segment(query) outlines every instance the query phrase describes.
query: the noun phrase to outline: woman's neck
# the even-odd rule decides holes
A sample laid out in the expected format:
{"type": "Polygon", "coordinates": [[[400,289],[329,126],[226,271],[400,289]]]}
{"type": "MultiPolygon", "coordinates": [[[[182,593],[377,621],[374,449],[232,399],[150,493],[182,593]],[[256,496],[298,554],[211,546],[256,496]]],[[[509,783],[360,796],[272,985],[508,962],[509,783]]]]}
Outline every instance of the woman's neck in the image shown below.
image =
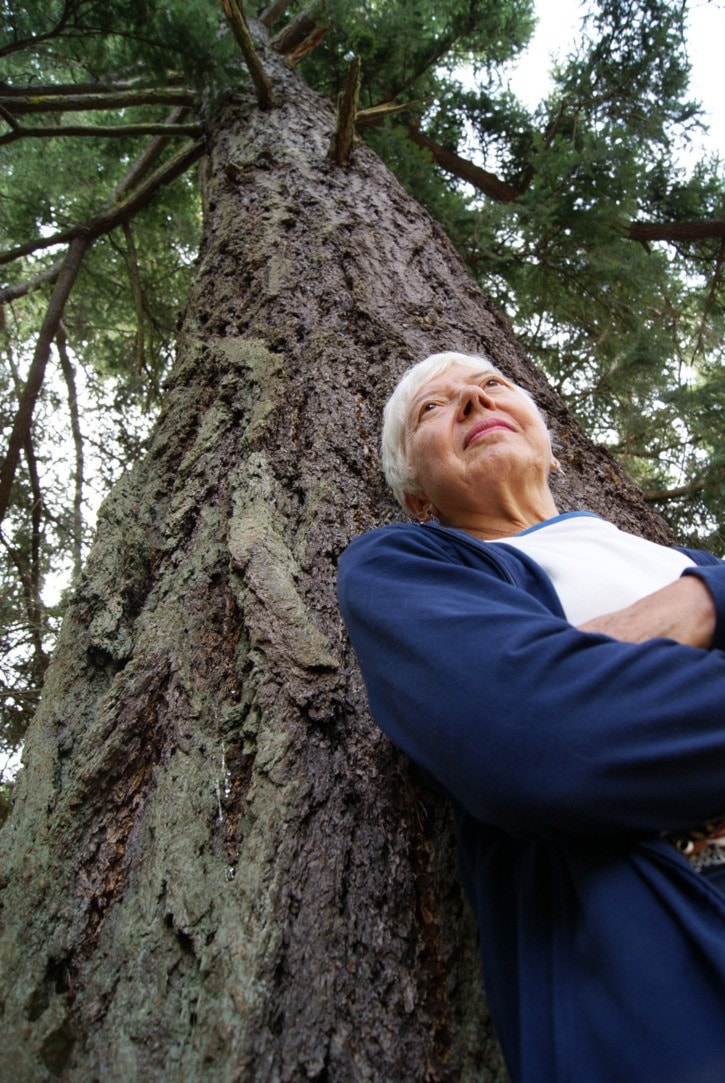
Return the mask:
{"type": "Polygon", "coordinates": [[[475,510],[469,513],[463,512],[449,518],[441,513],[438,517],[441,525],[456,528],[483,540],[490,540],[513,536],[560,514],[550,493],[545,498],[536,502],[536,505],[529,508],[518,507],[514,510],[493,514],[475,510]]]}

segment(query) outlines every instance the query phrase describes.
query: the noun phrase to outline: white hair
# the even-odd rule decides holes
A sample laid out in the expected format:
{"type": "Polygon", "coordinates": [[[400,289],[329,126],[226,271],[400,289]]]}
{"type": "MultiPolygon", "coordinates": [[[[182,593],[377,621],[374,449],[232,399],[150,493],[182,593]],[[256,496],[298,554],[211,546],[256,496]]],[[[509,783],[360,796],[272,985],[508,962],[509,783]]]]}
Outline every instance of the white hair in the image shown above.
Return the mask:
{"type": "MultiPolygon", "coordinates": [[[[415,473],[409,461],[406,443],[406,427],[410,405],[417,392],[427,383],[451,368],[459,367],[478,372],[489,370],[505,377],[488,357],[449,351],[432,355],[409,368],[401,378],[387,402],[384,410],[381,446],[382,466],[386,480],[398,502],[405,508],[405,495],[418,493],[419,487],[415,473]]],[[[515,384],[515,388],[531,400],[530,394],[515,384]]]]}

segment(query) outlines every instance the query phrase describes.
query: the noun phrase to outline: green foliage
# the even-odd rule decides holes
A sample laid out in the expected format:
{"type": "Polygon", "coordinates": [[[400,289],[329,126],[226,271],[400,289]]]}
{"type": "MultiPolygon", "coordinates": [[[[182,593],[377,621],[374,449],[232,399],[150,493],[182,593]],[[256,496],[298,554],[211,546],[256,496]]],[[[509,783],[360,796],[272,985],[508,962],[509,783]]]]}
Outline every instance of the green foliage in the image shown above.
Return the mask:
{"type": "MultiPolygon", "coordinates": [[[[633,223],[671,224],[725,218],[725,192],[720,161],[697,160],[684,167],[677,153],[692,146],[702,122],[688,94],[689,67],[683,30],[687,7],[674,0],[591,0],[577,45],[554,73],[553,88],[532,113],[507,87],[506,67],[522,53],[534,28],[533,0],[328,0],[324,13],[331,26],[321,45],[301,64],[304,77],[334,99],[343,87],[352,55],[362,58],[361,109],[388,103],[406,107],[361,133],[446,230],[484,289],[505,311],[534,358],[548,373],[588,432],[613,450],[685,541],[705,541],[722,553],[725,506],[725,447],[719,425],[723,406],[723,241],[688,233],[646,243],[629,239],[633,223]],[[417,130],[458,159],[472,159],[507,185],[508,196],[464,182],[411,139],[417,130]]],[[[0,752],[16,747],[33,709],[60,613],[53,582],[69,576],[85,550],[94,507],[106,486],[139,454],[171,361],[175,324],[192,279],[201,215],[195,175],[190,172],[166,186],[127,220],[99,238],[85,260],[67,307],[1,533],[0,752]],[[70,404],[77,393],[82,407],[73,438],[70,404]]],[[[110,86],[183,93],[173,103],[161,93],[142,102],[22,115],[19,124],[54,130],[74,124],[116,129],[114,136],[17,138],[7,111],[0,110],[0,252],[46,238],[46,244],[4,264],[4,284],[20,291],[0,305],[0,428],[6,441],[64,245],[48,246],[47,240],[118,204],[119,191],[153,139],[126,131],[133,123],[200,122],[216,99],[247,77],[217,0],[0,0],[1,92],[26,85],[102,90],[110,86]]],[[[152,168],[162,168],[190,135],[166,139],[152,168]]]]}
{"type": "Polygon", "coordinates": [[[344,86],[350,54],[361,56],[362,64],[361,108],[392,100],[403,94],[410,99],[436,94],[442,78],[439,66],[449,67],[468,61],[488,70],[513,58],[528,41],[534,26],[532,0],[502,0],[498,3],[475,0],[446,0],[434,4],[426,0],[373,0],[353,4],[340,0],[328,0],[326,16],[332,24],[324,42],[305,65],[305,74],[324,92],[336,96],[344,86]]]}

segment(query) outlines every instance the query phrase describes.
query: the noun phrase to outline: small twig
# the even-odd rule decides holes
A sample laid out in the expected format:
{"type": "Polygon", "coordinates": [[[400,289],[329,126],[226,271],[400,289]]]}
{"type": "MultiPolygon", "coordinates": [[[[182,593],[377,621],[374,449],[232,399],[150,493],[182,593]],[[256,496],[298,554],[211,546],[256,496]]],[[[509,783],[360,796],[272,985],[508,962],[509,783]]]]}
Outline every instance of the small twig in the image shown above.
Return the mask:
{"type": "Polygon", "coordinates": [[[253,43],[244,11],[240,0],[222,0],[223,8],[235,39],[242,53],[250,73],[255,88],[258,104],[261,109],[267,109],[273,106],[272,85],[270,79],[264,70],[258,56],[253,43]]]}
{"type": "Polygon", "coordinates": [[[349,70],[345,88],[338,98],[337,121],[336,130],[331,142],[329,157],[339,166],[348,165],[351,156],[355,134],[355,123],[360,86],[360,78],[361,62],[359,57],[354,57],[349,70]]]}
{"type": "Polygon", "coordinates": [[[419,105],[427,105],[434,99],[430,98],[412,100],[401,104],[390,102],[384,103],[358,111],[356,117],[356,128],[376,127],[382,125],[388,115],[405,111],[419,105]]]}

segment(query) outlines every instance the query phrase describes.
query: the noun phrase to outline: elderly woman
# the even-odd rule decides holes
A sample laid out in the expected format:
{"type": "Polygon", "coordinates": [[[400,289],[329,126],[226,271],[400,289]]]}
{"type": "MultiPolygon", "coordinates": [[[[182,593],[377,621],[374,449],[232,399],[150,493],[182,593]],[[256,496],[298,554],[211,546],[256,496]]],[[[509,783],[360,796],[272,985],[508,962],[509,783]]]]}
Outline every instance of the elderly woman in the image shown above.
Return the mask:
{"type": "Polygon", "coordinates": [[[530,1083],[721,1083],[725,1078],[725,857],[717,815],[725,808],[725,565],[707,553],[663,547],[623,532],[586,510],[559,515],[549,485],[550,471],[558,469],[544,421],[529,396],[482,358],[450,353],[430,357],[406,373],[386,406],[383,439],[384,473],[398,500],[418,521],[379,528],[353,541],[340,562],[339,600],[365,680],[372,714],[385,733],[449,794],[457,817],[461,876],[477,916],[489,1006],[513,1081],[530,1083]]]}

